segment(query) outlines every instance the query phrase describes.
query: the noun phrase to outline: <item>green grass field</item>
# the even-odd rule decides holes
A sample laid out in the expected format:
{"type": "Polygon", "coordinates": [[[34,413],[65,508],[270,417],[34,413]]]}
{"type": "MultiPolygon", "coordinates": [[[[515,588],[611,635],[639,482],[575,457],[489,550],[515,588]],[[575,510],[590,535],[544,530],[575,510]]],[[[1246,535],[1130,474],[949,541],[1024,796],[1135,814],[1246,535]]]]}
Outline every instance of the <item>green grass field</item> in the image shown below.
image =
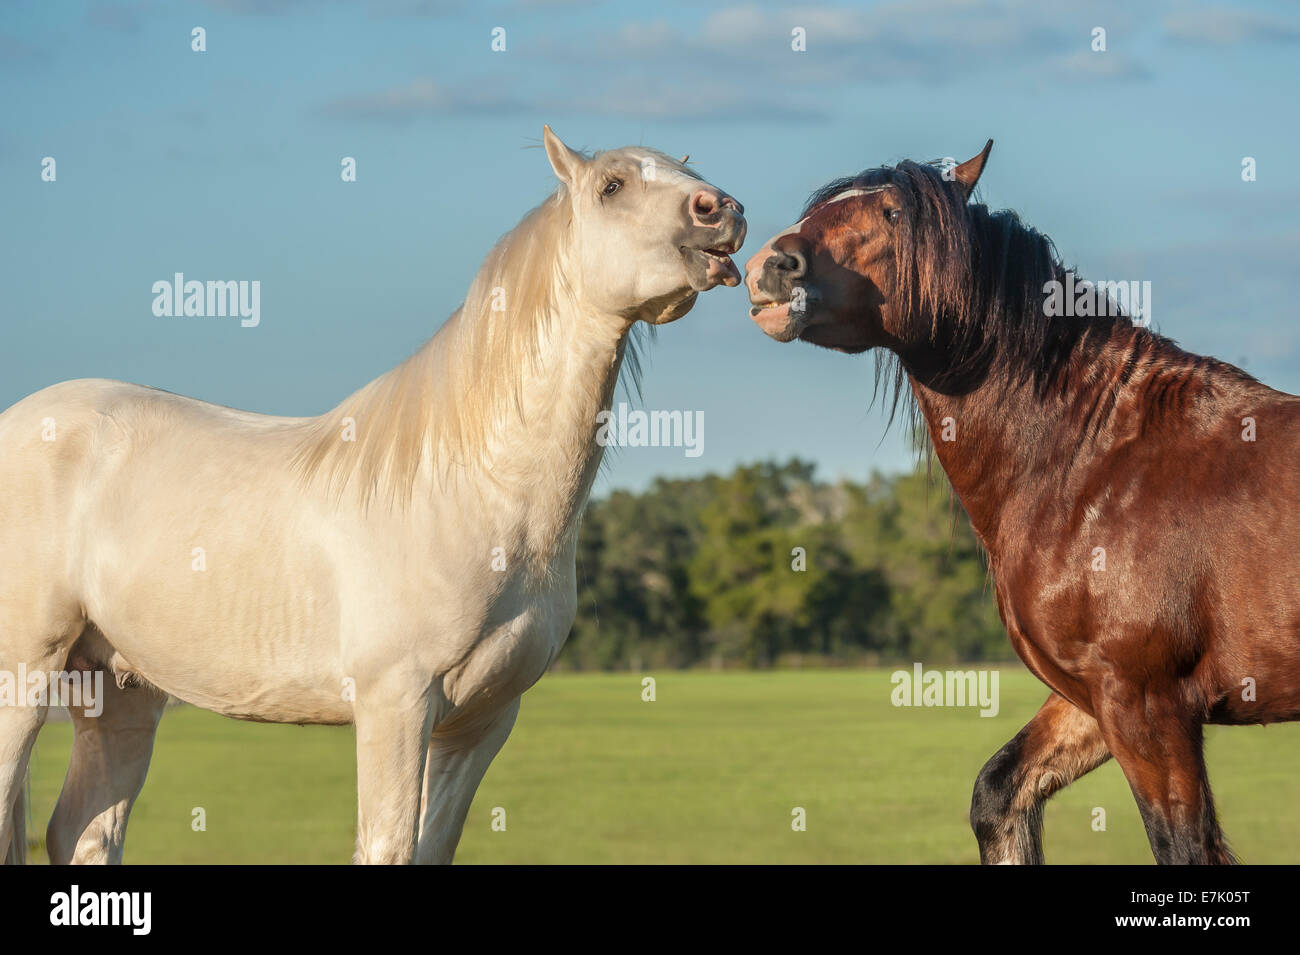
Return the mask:
{"type": "MultiPolygon", "coordinates": [[[[456,861],[471,863],[974,863],[978,854],[966,820],[972,783],[983,761],[1022,726],[1046,697],[1046,690],[1024,671],[1007,666],[1001,673],[1001,711],[985,719],[974,709],[893,708],[888,671],[657,672],[657,702],[642,702],[639,674],[548,675],[526,695],[517,727],[483,782],[469,817],[456,861]],[[491,831],[492,807],[506,809],[506,832],[491,831]],[[791,831],[792,808],[806,809],[807,831],[791,831]]],[[[345,863],[351,860],[356,812],[352,729],[247,724],[190,708],[177,708],[163,719],[149,777],[131,818],[126,851],[127,863],[345,863]],[[206,832],[191,831],[193,808],[206,810],[206,832]]],[[[1221,819],[1235,849],[1246,863],[1300,862],[1300,724],[1262,728],[1209,728],[1208,753],[1221,819]]],[[[1152,863],[1137,811],[1125,780],[1113,761],[1052,799],[1047,812],[1045,852],[1052,863],[1152,863]],[[1092,830],[1093,807],[1106,809],[1106,832],[1092,830]]],[[[44,861],[43,834],[66,768],[72,726],[51,723],[41,732],[33,765],[35,861],[44,861]]]]}

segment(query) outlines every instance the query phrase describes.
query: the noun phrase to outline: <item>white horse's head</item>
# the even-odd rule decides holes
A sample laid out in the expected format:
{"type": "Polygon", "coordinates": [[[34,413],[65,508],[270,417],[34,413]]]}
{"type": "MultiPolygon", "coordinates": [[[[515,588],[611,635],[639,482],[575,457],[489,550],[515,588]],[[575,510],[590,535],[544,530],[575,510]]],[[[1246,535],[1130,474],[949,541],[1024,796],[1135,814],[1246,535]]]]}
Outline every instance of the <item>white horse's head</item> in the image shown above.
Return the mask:
{"type": "Polygon", "coordinates": [[[586,156],[566,146],[547,126],[544,145],[554,171],[566,187],[563,198],[571,205],[574,248],[583,298],[599,310],[658,325],[675,320],[690,310],[699,292],[721,285],[737,286],[742,278],[731,257],[742,245],[747,230],[742,205],[726,193],[702,179],[682,162],[647,147],[627,147],[586,156]]]}

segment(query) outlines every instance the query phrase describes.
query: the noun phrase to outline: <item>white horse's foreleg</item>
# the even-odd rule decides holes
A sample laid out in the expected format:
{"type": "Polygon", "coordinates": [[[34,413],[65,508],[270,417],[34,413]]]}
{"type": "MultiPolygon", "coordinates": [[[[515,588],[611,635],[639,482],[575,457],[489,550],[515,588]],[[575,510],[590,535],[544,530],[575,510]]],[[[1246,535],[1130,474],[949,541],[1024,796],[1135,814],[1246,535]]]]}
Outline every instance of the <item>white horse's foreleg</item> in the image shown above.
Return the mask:
{"type": "Polygon", "coordinates": [[[393,690],[359,696],[355,706],[358,782],[358,828],[355,861],[359,864],[409,864],[414,861],[421,796],[421,786],[431,727],[431,705],[426,695],[393,690]]]}
{"type": "Polygon", "coordinates": [[[51,864],[121,864],[128,815],[147,775],[157,727],[166,702],[166,695],[150,687],[119,688],[109,673],[104,681],[102,714],[91,716],[80,708],[68,707],[76,729],[71,759],[61,794],[47,829],[47,847],[51,864]]]}
{"type": "Polygon", "coordinates": [[[484,774],[512,730],[519,710],[520,701],[517,697],[489,723],[473,732],[441,734],[434,733],[428,753],[424,779],[421,825],[417,856],[419,864],[450,864],[461,836],[467,813],[484,774]]]}
{"type": "Polygon", "coordinates": [[[25,792],[29,760],[33,744],[45,719],[48,706],[2,705],[0,709],[0,858],[9,863],[23,864],[26,860],[26,805],[25,792]],[[11,839],[19,840],[11,847],[11,839]]]}
{"type": "MultiPolygon", "coordinates": [[[[60,669],[62,652],[43,658],[18,660],[8,655],[1,664],[14,684],[14,699],[0,706],[0,858],[9,863],[24,863],[27,857],[25,812],[26,808],[25,790],[32,747],[48,713],[48,682],[38,696],[28,696],[32,684],[19,682],[18,677],[25,672],[29,680],[39,674],[43,677],[60,669]]],[[[0,625],[0,636],[5,632],[0,625]]]]}

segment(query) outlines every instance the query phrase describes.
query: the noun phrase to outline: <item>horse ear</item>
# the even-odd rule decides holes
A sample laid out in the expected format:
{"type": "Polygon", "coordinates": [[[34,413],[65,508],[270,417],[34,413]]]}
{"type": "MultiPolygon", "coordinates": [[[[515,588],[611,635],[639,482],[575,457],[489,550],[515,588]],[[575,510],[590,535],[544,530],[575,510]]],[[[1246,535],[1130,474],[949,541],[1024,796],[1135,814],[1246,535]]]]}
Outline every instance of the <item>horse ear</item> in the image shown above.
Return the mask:
{"type": "Polygon", "coordinates": [[[980,154],[955,167],[953,171],[953,177],[961,186],[967,198],[971,195],[983,171],[992,148],[993,140],[989,139],[980,154]]]}
{"type": "Polygon", "coordinates": [[[571,149],[560,140],[547,124],[544,128],[544,141],[547,154],[555,174],[565,183],[571,185],[577,172],[586,161],[581,154],[571,149]]]}

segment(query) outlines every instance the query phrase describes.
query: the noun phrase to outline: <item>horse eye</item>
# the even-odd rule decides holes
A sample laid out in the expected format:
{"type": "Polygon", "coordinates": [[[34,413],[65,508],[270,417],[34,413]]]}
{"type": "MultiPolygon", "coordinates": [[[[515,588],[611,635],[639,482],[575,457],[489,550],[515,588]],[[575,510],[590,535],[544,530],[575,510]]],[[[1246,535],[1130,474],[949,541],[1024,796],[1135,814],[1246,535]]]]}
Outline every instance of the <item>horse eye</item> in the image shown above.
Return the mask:
{"type": "Polygon", "coordinates": [[[897,208],[890,208],[892,209],[887,209],[885,214],[887,220],[891,225],[897,223],[901,217],[901,209],[897,208]]]}
{"type": "Polygon", "coordinates": [[[623,183],[618,179],[611,179],[604,187],[602,191],[602,195],[608,197],[616,193],[621,187],[623,183]]]}

